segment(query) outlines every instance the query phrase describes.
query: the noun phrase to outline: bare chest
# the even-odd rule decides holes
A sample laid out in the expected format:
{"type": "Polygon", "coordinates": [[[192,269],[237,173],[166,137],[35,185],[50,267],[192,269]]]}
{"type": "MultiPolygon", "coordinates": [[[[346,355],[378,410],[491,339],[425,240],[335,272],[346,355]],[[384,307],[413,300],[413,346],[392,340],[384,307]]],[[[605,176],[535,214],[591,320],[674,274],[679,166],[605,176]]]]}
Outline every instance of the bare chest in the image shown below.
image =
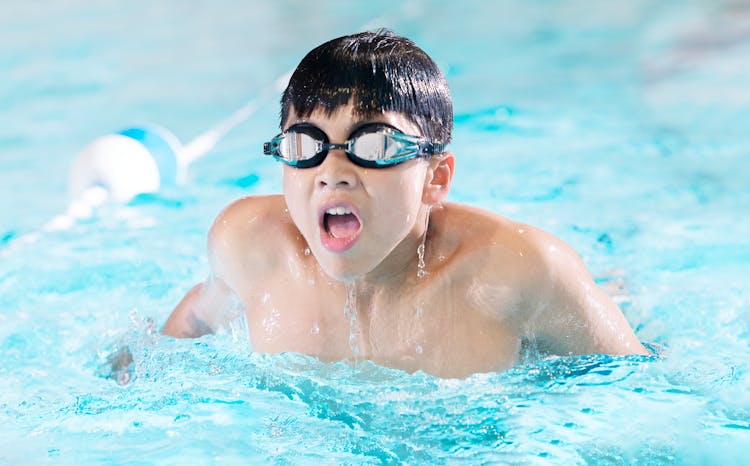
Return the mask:
{"type": "Polygon", "coordinates": [[[265,286],[262,291],[245,297],[251,341],[256,351],[269,352],[295,351],[331,361],[342,360],[369,359],[379,364],[411,371],[422,370],[432,374],[451,377],[505,369],[516,363],[520,346],[520,336],[511,318],[503,318],[503,307],[510,308],[516,305],[510,294],[504,296],[496,290],[485,289],[470,280],[465,283],[455,283],[450,287],[438,282],[416,287],[409,293],[378,290],[364,293],[348,290],[342,285],[310,278],[275,286],[265,286]]]}

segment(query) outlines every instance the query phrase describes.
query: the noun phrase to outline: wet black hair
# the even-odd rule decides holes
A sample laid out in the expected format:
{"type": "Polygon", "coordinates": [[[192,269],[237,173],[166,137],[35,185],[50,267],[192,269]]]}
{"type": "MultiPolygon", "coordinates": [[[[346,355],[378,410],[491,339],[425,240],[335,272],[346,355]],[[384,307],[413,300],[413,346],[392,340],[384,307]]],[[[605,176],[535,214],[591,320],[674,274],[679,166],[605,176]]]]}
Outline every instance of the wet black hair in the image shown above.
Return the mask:
{"type": "Polygon", "coordinates": [[[306,55],[295,70],[281,99],[281,122],[282,130],[292,108],[300,118],[307,118],[314,110],[322,110],[329,116],[337,109],[352,101],[356,112],[362,116],[371,116],[386,110],[403,114],[420,128],[422,135],[434,141],[445,143],[450,142],[453,123],[452,101],[445,77],[432,59],[412,41],[389,30],[382,29],[372,32],[364,32],[337,38],[318,46],[306,55]]]}

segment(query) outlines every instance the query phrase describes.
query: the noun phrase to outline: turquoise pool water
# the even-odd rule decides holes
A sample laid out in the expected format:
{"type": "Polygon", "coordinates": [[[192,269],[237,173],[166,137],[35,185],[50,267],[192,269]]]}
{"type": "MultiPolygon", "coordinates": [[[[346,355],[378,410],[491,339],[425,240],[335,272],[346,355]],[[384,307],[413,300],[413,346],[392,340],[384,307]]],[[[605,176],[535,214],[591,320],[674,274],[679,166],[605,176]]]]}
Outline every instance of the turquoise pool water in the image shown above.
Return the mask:
{"type": "Polygon", "coordinates": [[[750,441],[750,220],[750,67],[750,8],[743,2],[637,0],[624,5],[584,1],[421,2],[370,2],[355,7],[345,1],[240,3],[228,1],[98,2],[10,2],[0,21],[0,464],[481,464],[742,464],[750,441]],[[225,334],[180,342],[159,336],[158,330],[186,289],[206,276],[205,234],[219,208],[241,195],[280,191],[279,166],[261,156],[261,143],[277,132],[277,100],[261,101],[257,112],[190,168],[187,183],[121,205],[109,204],[64,231],[33,234],[67,206],[67,172],[76,152],[90,140],[134,124],[161,123],[185,143],[257,96],[316,44],[365,26],[389,26],[423,46],[445,70],[455,101],[457,171],[452,200],[472,203],[552,231],[578,249],[597,280],[611,292],[641,339],[659,350],[658,358],[577,357],[531,360],[507,372],[450,381],[371,365],[324,364],[300,355],[269,356],[252,353],[240,325],[225,334]],[[127,345],[134,354],[129,383],[121,385],[108,378],[107,357],[127,345]]]}

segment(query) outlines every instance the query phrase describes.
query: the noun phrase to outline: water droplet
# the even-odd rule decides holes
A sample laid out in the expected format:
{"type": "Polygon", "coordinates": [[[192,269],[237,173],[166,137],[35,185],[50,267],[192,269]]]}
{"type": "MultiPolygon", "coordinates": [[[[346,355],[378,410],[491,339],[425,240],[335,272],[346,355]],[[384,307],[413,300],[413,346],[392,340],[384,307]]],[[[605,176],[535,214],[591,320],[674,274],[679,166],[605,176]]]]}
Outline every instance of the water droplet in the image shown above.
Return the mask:
{"type": "Polygon", "coordinates": [[[272,308],[270,315],[264,318],[261,323],[267,335],[270,337],[271,334],[275,333],[279,325],[280,313],[278,309],[272,308]]]}
{"type": "Polygon", "coordinates": [[[418,267],[417,273],[417,277],[421,279],[425,277],[428,273],[425,269],[426,266],[425,261],[425,247],[427,234],[429,223],[430,207],[428,206],[426,214],[425,227],[424,233],[422,237],[421,242],[417,249],[418,261],[417,267],[418,267]]]}
{"type": "Polygon", "coordinates": [[[304,250],[304,254],[305,256],[309,256],[311,254],[311,250],[309,248],[305,248],[304,250]]]}
{"type": "Polygon", "coordinates": [[[417,316],[420,320],[423,316],[423,309],[422,307],[418,307],[416,311],[417,316]]]}
{"type": "Polygon", "coordinates": [[[417,274],[418,278],[422,278],[427,275],[425,268],[425,263],[424,256],[425,246],[424,241],[419,245],[417,249],[418,259],[418,267],[417,274]]]}
{"type": "Polygon", "coordinates": [[[415,349],[415,350],[417,354],[421,354],[423,353],[423,349],[421,345],[417,345],[415,349]]]}
{"type": "Polygon", "coordinates": [[[345,282],[346,296],[344,311],[345,316],[349,321],[349,338],[348,342],[356,361],[357,361],[360,352],[358,342],[360,331],[359,323],[357,318],[356,301],[356,287],[354,283],[345,282]]]}
{"type": "Polygon", "coordinates": [[[313,335],[318,335],[320,331],[320,330],[319,326],[317,322],[314,322],[311,328],[310,333],[313,335]]]}

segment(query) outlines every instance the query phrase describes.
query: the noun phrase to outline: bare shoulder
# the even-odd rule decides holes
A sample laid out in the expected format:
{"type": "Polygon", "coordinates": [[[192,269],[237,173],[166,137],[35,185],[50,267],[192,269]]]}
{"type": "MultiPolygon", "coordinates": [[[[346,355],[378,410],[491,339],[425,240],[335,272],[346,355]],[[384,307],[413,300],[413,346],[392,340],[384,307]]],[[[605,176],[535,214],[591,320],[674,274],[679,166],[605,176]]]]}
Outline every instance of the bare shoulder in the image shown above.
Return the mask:
{"type": "Polygon", "coordinates": [[[463,245],[464,252],[458,255],[471,262],[470,270],[484,285],[485,289],[499,290],[490,296],[512,296],[514,305],[512,309],[514,320],[523,327],[523,332],[533,337],[541,349],[558,354],[608,353],[613,354],[645,353],[621,311],[595,283],[579,255],[566,242],[543,230],[473,207],[448,203],[444,209],[442,223],[451,233],[447,235],[463,245]]]}
{"type": "Polygon", "coordinates": [[[467,298],[476,304],[477,309],[500,320],[509,319],[520,326],[532,305],[543,269],[541,254],[543,240],[538,237],[537,229],[483,209],[463,204],[447,203],[441,209],[435,210],[431,217],[435,222],[434,228],[439,231],[435,235],[438,239],[435,246],[436,252],[447,259],[443,263],[450,264],[451,283],[463,283],[467,290],[467,298]]]}
{"type": "Polygon", "coordinates": [[[554,300],[560,289],[570,289],[575,282],[577,288],[587,288],[593,284],[590,274],[576,251],[561,239],[539,228],[504,217],[476,207],[454,204],[446,205],[446,215],[445,224],[463,243],[468,257],[480,264],[487,264],[483,273],[484,280],[511,283],[517,288],[528,308],[537,309],[546,305],[546,301],[554,300]]]}
{"type": "Polygon", "coordinates": [[[272,269],[274,257],[269,251],[278,251],[291,233],[279,234],[291,228],[287,225],[291,222],[285,212],[285,202],[281,196],[260,197],[246,197],[233,202],[221,211],[215,220],[208,234],[208,255],[211,266],[211,273],[207,279],[193,287],[178,304],[163,327],[162,332],[175,337],[196,337],[213,332],[237,316],[237,298],[248,290],[248,285],[272,269]]]}
{"type": "Polygon", "coordinates": [[[211,228],[210,235],[241,235],[248,232],[260,233],[292,221],[287,212],[285,201],[281,195],[268,195],[266,196],[249,196],[238,199],[226,206],[218,215],[211,228]]]}
{"type": "Polygon", "coordinates": [[[259,272],[272,266],[274,262],[286,248],[289,243],[297,240],[296,230],[288,212],[282,195],[244,197],[233,202],[223,209],[216,218],[208,234],[208,252],[213,274],[226,280],[232,286],[236,278],[249,278],[253,272],[259,272]]]}
{"type": "Polygon", "coordinates": [[[577,262],[579,258],[576,252],[569,245],[559,238],[541,229],[531,225],[516,221],[483,209],[467,205],[450,203],[445,205],[446,217],[446,223],[450,228],[458,230],[461,237],[466,236],[466,240],[471,239],[473,244],[488,253],[513,254],[527,262],[538,262],[538,266],[544,269],[557,263],[572,260],[577,262]]]}
{"type": "Polygon", "coordinates": [[[510,267],[517,278],[539,274],[544,267],[543,263],[546,252],[552,248],[565,248],[564,243],[553,236],[535,227],[508,218],[480,208],[462,204],[448,203],[439,211],[440,222],[447,233],[446,238],[460,246],[461,254],[472,257],[480,254],[493,272],[504,275],[510,267]]]}

